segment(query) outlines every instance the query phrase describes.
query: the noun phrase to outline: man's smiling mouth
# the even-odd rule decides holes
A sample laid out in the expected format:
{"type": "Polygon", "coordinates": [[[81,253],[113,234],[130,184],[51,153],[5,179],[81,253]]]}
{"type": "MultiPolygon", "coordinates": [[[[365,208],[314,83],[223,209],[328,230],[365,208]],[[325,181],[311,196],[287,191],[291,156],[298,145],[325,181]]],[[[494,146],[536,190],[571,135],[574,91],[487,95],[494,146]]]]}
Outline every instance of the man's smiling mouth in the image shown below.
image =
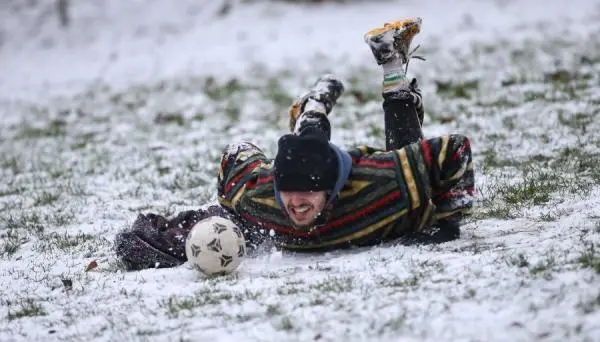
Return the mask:
{"type": "Polygon", "coordinates": [[[290,212],[295,215],[301,216],[307,213],[308,212],[312,209],[312,206],[308,205],[301,205],[303,206],[296,207],[292,207],[290,208],[290,212]]]}

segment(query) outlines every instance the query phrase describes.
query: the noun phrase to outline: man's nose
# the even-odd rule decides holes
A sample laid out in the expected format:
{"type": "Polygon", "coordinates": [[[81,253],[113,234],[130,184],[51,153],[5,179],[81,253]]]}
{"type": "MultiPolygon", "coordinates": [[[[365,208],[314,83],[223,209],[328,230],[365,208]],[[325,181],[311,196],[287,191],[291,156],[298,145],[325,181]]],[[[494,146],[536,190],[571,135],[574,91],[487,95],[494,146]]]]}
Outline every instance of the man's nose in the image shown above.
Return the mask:
{"type": "Polygon", "coordinates": [[[299,193],[295,192],[290,194],[290,201],[292,205],[299,205],[303,203],[303,198],[299,193]]]}

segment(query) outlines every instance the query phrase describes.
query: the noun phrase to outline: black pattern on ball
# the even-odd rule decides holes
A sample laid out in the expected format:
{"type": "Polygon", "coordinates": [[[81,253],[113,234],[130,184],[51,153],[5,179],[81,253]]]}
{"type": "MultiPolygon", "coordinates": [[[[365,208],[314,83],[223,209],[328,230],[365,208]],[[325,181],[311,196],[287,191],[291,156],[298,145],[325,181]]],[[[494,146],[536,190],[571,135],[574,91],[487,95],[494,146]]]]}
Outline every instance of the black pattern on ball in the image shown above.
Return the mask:
{"type": "Polygon", "coordinates": [[[233,230],[238,237],[239,238],[243,238],[243,235],[241,231],[238,227],[233,227],[233,230]]]}
{"type": "Polygon", "coordinates": [[[233,260],[233,256],[221,255],[220,260],[221,262],[221,266],[224,267],[228,266],[233,260]]]}
{"type": "Polygon", "coordinates": [[[200,266],[196,264],[194,264],[194,267],[199,271],[203,273],[207,274],[206,270],[205,270],[200,266]]]}
{"type": "Polygon", "coordinates": [[[208,249],[218,253],[222,251],[222,247],[219,239],[216,238],[214,239],[206,245],[208,249]]]}
{"type": "Polygon", "coordinates": [[[213,225],[214,231],[215,233],[220,234],[223,232],[227,230],[227,226],[224,225],[220,223],[214,223],[213,225]]]}
{"type": "Polygon", "coordinates": [[[191,244],[191,248],[192,256],[194,257],[198,257],[198,256],[201,251],[201,250],[200,246],[193,244],[191,244]]]}

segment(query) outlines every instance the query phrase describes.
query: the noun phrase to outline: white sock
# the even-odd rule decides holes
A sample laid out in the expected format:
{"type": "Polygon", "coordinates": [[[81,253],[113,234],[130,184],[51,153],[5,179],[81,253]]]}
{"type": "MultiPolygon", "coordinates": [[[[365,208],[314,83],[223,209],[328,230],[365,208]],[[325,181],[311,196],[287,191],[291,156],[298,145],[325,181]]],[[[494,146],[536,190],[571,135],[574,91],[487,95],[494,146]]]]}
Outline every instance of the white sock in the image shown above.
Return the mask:
{"type": "Polygon", "coordinates": [[[406,75],[402,63],[400,59],[394,59],[382,65],[383,69],[383,91],[386,92],[393,91],[398,89],[410,83],[406,75]]]}

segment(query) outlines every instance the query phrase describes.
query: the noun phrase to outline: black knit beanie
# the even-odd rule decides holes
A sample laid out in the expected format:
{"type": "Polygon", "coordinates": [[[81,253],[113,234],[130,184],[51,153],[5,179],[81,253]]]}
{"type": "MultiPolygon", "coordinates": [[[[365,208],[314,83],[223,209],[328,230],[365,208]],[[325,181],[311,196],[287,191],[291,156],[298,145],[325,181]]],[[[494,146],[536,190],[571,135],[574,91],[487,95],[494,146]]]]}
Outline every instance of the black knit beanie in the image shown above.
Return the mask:
{"type": "Polygon", "coordinates": [[[331,148],[327,139],[319,135],[300,135],[287,134],[280,138],[278,144],[278,151],[274,163],[274,172],[275,180],[278,190],[283,191],[313,191],[330,190],[334,188],[336,182],[338,166],[336,154],[331,148]]]}

